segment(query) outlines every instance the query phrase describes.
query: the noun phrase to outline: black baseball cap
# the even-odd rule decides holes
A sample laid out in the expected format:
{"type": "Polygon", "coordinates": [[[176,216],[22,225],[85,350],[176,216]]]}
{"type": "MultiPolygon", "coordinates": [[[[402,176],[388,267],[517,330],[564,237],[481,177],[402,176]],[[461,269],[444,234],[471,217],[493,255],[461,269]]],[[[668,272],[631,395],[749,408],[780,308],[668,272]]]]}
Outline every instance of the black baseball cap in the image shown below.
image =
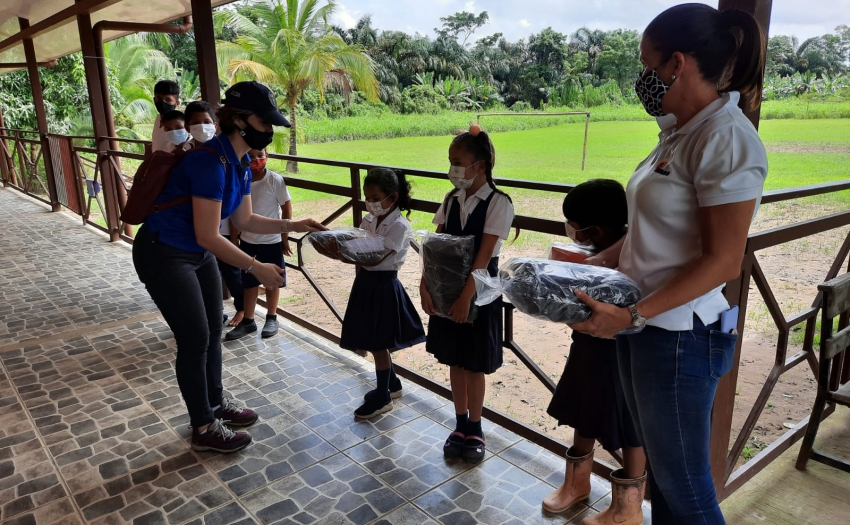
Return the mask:
{"type": "Polygon", "coordinates": [[[225,98],[222,102],[223,106],[250,111],[256,114],[267,123],[277,126],[290,127],[290,123],[278,110],[274,95],[268,87],[256,81],[244,81],[232,85],[225,93],[225,98]]]}

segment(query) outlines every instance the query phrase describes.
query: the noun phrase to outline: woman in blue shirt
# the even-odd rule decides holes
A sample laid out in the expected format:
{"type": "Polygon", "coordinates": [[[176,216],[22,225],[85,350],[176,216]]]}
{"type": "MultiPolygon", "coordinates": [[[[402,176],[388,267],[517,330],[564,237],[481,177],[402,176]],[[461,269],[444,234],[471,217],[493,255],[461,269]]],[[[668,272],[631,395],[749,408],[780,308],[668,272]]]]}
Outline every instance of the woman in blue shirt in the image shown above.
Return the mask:
{"type": "Polygon", "coordinates": [[[252,213],[248,149],[263,149],[273,141],[273,125],[289,127],[289,123],[278,110],[274,97],[268,88],[256,82],[241,82],[230,87],[217,113],[221,134],[203,144],[217,153],[201,149],[193,151],[173,170],[170,181],[157,202],[162,203],[188,196],[191,200],[149,216],[138,232],[133,247],[133,258],[136,271],[174,334],[177,345],[176,376],[193,427],[192,446],[195,450],[211,450],[227,453],[242,449],[252,442],[249,433],[232,431],[229,427],[246,427],[256,422],[258,415],[223,396],[221,339],[222,325],[222,292],[216,257],[253,275],[267,288],[276,288],[283,283],[282,268],[256,261],[219,234],[219,223],[228,217],[240,230],[258,233],[303,232],[327,229],[312,219],[298,221],[270,219],[252,213]]]}

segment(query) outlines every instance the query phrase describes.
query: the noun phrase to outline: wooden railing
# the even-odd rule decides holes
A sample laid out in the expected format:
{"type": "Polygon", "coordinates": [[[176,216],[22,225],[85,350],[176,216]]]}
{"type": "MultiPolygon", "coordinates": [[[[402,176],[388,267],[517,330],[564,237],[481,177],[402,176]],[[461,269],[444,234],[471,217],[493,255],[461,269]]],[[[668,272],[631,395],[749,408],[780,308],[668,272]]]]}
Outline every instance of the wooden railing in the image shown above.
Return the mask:
{"type": "MultiPolygon", "coordinates": [[[[736,468],[741,451],[751,435],[780,375],[795,367],[806,364],[815,374],[817,359],[814,349],[814,336],[821,296],[813,289],[810,307],[800,312],[785,313],[774,295],[769,282],[759,262],[759,251],[850,225],[850,210],[750,234],[740,276],[726,286],[726,295],[730,303],[740,305],[739,339],[734,368],[719,384],[713,413],[711,447],[712,470],[720,499],[725,498],[802,437],[808,420],[802,420],[749,462],[736,468]],[[755,285],[779,332],[773,369],[764,382],[759,397],[733,442],[733,413],[747,308],[750,302],[750,283],[755,285]],[[802,350],[792,356],[787,356],[791,330],[800,325],[805,325],[805,337],[802,350]]],[[[362,163],[271,154],[271,158],[303,164],[336,168],[347,171],[348,184],[336,184],[290,176],[285,177],[288,186],[344,198],[343,203],[323,220],[326,225],[350,213],[352,225],[359,225],[365,211],[361,183],[365,171],[376,166],[362,163]]],[[[61,154],[74,159],[61,158],[61,165],[75,168],[74,181],[100,183],[104,172],[112,174],[125,189],[131,188],[133,178],[122,171],[119,159],[143,160],[143,155],[108,149],[110,140],[98,140],[102,148],[73,145],[74,141],[93,138],[56,136],[56,141],[69,140],[72,145],[61,149],[61,154]]],[[[563,455],[568,445],[510,416],[486,406],[484,417],[557,454],[563,455]]],[[[770,204],[850,190],[850,180],[766,192],[762,204],[770,204]]],[[[506,305],[503,344],[551,392],[555,384],[546,372],[525,353],[515,339],[512,306],[506,305]]],[[[104,211],[103,203],[96,192],[76,209],[71,205],[65,205],[80,214],[84,221],[107,232],[123,231],[125,227],[114,218],[121,214],[102,213],[105,222],[92,221],[94,202],[104,211]]],[[[304,264],[302,239],[293,239],[297,248],[296,260],[287,262],[288,268],[301,272],[337,320],[341,320],[341,313],[304,264]]],[[[563,222],[539,217],[517,215],[514,224],[525,231],[564,235],[563,222]]],[[[565,195],[573,185],[511,179],[496,179],[499,186],[565,195]]],[[[450,399],[451,392],[446,386],[403,366],[396,364],[399,375],[450,399]]],[[[279,314],[333,342],[339,342],[339,334],[330,331],[311,320],[286,310],[277,309],[279,314]]],[[[830,267],[824,270],[824,280],[834,277],[842,268],[850,250],[850,235],[844,241],[830,267]]],[[[407,168],[398,168],[410,177],[444,179],[445,173],[407,168]]],[[[412,209],[428,213],[435,213],[440,203],[414,199],[412,209]]],[[[613,468],[600,460],[594,466],[594,472],[606,476],[613,468]]],[[[4,179],[7,180],[8,162],[0,158],[4,179]]],[[[20,140],[18,135],[6,133],[0,139],[20,140]]],[[[132,242],[132,233],[120,235],[126,242],[132,242]]],[[[84,186],[77,185],[81,196],[84,186]]]]}

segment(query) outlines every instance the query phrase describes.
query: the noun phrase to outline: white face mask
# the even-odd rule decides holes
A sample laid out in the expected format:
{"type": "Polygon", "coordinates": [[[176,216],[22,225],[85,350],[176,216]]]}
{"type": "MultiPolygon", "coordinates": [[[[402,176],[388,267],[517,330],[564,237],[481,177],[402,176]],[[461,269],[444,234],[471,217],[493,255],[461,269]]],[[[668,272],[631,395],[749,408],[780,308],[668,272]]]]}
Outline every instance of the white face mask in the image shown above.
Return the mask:
{"type": "Polygon", "coordinates": [[[585,231],[594,227],[592,226],[588,227],[578,230],[567,222],[565,222],[566,235],[576,244],[583,246],[588,246],[592,245],[592,241],[589,240],[580,242],[576,240],[576,233],[580,231],[585,231]]]}
{"type": "Polygon", "coordinates": [[[478,161],[465,168],[457,166],[451,166],[448,175],[448,177],[455,187],[460,190],[465,190],[471,187],[477,175],[471,179],[466,179],[466,170],[481,161],[478,161]]]}
{"type": "Polygon", "coordinates": [[[212,139],[215,136],[216,128],[215,124],[196,124],[191,126],[190,127],[190,133],[195,141],[202,143],[212,139]]]}
{"type": "Polygon", "coordinates": [[[383,208],[382,203],[391,197],[388,196],[381,201],[377,202],[366,202],[366,208],[373,216],[378,217],[382,216],[389,212],[390,208],[383,208]]]}
{"type": "Polygon", "coordinates": [[[175,145],[179,145],[186,141],[188,137],[188,132],[184,129],[179,129],[166,132],[166,138],[170,143],[175,145]]]}

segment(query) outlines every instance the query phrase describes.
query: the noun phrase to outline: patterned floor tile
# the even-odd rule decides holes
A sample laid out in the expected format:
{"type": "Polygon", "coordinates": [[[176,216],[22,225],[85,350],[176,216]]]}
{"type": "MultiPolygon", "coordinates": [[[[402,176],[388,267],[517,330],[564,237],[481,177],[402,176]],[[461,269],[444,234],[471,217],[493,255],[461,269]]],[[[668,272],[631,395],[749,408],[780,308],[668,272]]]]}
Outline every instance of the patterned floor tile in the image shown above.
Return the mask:
{"type": "Polygon", "coordinates": [[[251,434],[253,441],[247,448],[235,454],[225,455],[210,453],[200,453],[204,462],[238,497],[300,470],[304,469],[337,453],[336,449],[288,414],[283,414],[270,420],[263,420],[245,430],[251,434]]]}
{"type": "MultiPolygon", "coordinates": [[[[551,516],[544,514],[540,502],[552,489],[550,485],[520,470],[498,457],[492,457],[456,478],[414,500],[417,505],[446,525],[484,524],[488,525],[503,524],[517,525],[522,524],[535,524],[564,523],[565,516],[551,516]]],[[[578,512],[588,507],[584,506],[577,509],[578,512]]]]}
{"type": "Polygon", "coordinates": [[[446,428],[427,418],[421,417],[409,423],[380,435],[350,449],[345,453],[408,499],[414,499],[432,488],[469,469],[469,465],[459,459],[446,460],[443,455],[443,443],[448,433],[446,428]]]}
{"type": "Polygon", "coordinates": [[[51,525],[55,524],[68,525],[78,525],[82,523],[75,509],[73,503],[67,498],[56,500],[3,522],[2,525],[51,525]]]}
{"type": "Polygon", "coordinates": [[[49,455],[45,449],[39,448],[0,461],[0,520],[5,520],[20,514],[30,512],[49,503],[66,497],[67,493],[53,464],[49,455]]]}
{"type": "Polygon", "coordinates": [[[407,504],[385,516],[373,525],[439,525],[432,519],[419,509],[411,504],[407,504]]]}
{"type": "Polygon", "coordinates": [[[346,456],[339,454],[320,463],[243,497],[241,501],[265,524],[348,524],[365,525],[405,504],[404,499],[346,456]]]}
{"type": "Polygon", "coordinates": [[[6,344],[40,338],[65,331],[74,329],[73,323],[48,300],[32,301],[22,301],[0,303],[0,339],[6,344]]]}
{"type": "Polygon", "coordinates": [[[145,468],[122,476],[102,485],[87,490],[74,496],[74,501],[81,510],[87,523],[109,524],[132,523],[136,525],[159,523],[176,524],[199,518],[233,500],[232,494],[188,451],[179,456],[152,464],[145,468]]]}

